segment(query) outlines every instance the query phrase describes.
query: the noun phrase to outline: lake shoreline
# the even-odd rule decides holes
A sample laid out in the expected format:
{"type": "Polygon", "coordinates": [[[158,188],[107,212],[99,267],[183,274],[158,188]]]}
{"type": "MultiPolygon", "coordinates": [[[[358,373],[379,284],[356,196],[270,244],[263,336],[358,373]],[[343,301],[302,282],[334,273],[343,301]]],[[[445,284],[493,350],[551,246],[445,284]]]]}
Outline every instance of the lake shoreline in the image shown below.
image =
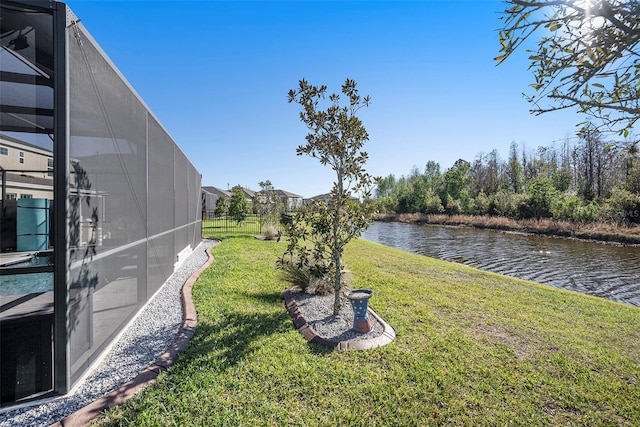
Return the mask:
{"type": "Polygon", "coordinates": [[[570,238],[628,245],[640,245],[640,227],[624,227],[603,223],[591,223],[583,224],[564,221],[556,221],[548,219],[535,219],[517,220],[505,217],[489,216],[451,215],[438,214],[434,215],[414,214],[374,214],[373,221],[455,226],[470,227],[535,234],[556,237],[570,238]]]}

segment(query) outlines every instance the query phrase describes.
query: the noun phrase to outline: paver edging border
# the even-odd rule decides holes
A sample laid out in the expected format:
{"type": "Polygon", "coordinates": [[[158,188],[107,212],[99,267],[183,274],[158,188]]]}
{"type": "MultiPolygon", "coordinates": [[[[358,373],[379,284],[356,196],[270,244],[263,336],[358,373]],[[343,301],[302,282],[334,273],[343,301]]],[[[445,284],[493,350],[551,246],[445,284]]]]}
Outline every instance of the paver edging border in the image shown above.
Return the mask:
{"type": "Polygon", "coordinates": [[[134,378],[58,422],[51,425],[53,427],[85,426],[97,418],[106,410],[121,404],[155,381],[160,373],[166,370],[176,362],[178,353],[184,349],[194,334],[197,323],[197,313],[191,294],[193,286],[201,274],[210,266],[214,259],[211,253],[215,243],[206,250],[209,259],[187,279],[182,288],[183,310],[183,323],[174,340],[165,352],[134,378]]]}
{"type": "Polygon", "coordinates": [[[318,335],[313,328],[308,325],[293,296],[292,288],[288,288],[283,291],[284,304],[292,319],[294,326],[307,341],[335,351],[354,350],[365,350],[383,346],[390,343],[395,340],[396,334],[394,329],[386,322],[372,309],[368,306],[368,313],[378,321],[383,326],[383,333],[376,337],[364,340],[332,341],[318,335]]]}

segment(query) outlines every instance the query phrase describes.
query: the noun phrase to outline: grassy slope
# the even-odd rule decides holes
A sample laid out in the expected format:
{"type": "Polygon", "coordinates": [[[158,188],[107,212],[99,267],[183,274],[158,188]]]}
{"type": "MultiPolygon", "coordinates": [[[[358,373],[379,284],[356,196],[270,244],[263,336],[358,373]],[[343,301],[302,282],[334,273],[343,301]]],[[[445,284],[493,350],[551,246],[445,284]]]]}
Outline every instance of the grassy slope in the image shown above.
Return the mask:
{"type": "Polygon", "coordinates": [[[274,269],[274,258],[284,250],[284,244],[245,238],[229,238],[214,249],[215,262],[198,281],[193,291],[200,319],[196,334],[176,365],[160,377],[156,384],[100,420],[100,424],[204,426],[222,425],[369,426],[406,425],[640,425],[640,309],[612,302],[559,290],[416,255],[362,241],[351,242],[345,258],[353,277],[353,286],[374,288],[371,306],[397,330],[397,340],[388,346],[363,352],[330,353],[307,343],[293,328],[279,295],[285,286],[274,269]]]}

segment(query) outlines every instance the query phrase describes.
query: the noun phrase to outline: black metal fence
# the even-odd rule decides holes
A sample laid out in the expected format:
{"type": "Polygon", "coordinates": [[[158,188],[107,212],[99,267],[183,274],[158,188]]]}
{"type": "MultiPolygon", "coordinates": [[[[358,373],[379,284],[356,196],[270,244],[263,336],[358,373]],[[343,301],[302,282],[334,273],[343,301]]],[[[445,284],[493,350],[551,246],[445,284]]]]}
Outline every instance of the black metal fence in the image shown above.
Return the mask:
{"type": "MultiPolygon", "coordinates": [[[[202,233],[203,237],[209,237],[214,236],[218,233],[223,233],[227,234],[231,233],[246,234],[262,234],[265,230],[267,226],[267,222],[265,216],[258,214],[249,214],[243,221],[239,222],[228,215],[215,215],[215,211],[204,211],[202,215],[202,233]]],[[[287,224],[291,222],[292,215],[282,213],[276,227],[278,232],[282,232],[287,224]]]]}

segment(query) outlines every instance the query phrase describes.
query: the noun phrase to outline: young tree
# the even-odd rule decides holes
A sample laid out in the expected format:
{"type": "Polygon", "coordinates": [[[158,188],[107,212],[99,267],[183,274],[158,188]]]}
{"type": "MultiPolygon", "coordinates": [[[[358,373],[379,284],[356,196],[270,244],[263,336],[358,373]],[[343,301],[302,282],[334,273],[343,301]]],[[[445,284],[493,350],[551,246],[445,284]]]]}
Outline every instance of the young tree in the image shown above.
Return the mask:
{"type": "Polygon", "coordinates": [[[518,148],[516,143],[512,142],[510,146],[508,163],[506,171],[507,178],[510,190],[514,193],[520,193],[522,189],[523,185],[523,168],[518,159],[518,148]]]}
{"type": "Polygon", "coordinates": [[[299,117],[309,130],[305,144],[297,147],[297,156],[306,155],[318,159],[322,165],[328,165],[334,170],[336,179],[332,186],[329,203],[317,203],[298,213],[290,229],[287,254],[292,255],[296,252],[304,257],[313,253],[322,260],[324,253],[330,261],[326,268],[333,276],[333,287],[335,295],[333,313],[338,314],[341,306],[340,301],[343,284],[342,271],[343,267],[341,259],[345,245],[354,237],[358,237],[366,227],[371,216],[372,203],[361,203],[352,198],[359,195],[368,200],[375,179],[366,172],[364,168],[368,155],[362,149],[369,136],[361,121],[355,114],[359,109],[369,105],[370,97],[361,97],[354,80],[347,79],[340,90],[346,98],[346,105],[341,105],[341,96],[335,93],[328,96],[329,104],[325,110],[319,105],[326,97],[327,87],[310,85],[305,79],[299,81],[299,87],[288,92],[288,103],[298,103],[302,108],[299,117]],[[308,224],[317,239],[312,250],[306,250],[304,241],[309,232],[308,224]]]}
{"type": "Polygon", "coordinates": [[[461,198],[462,190],[467,188],[469,181],[469,174],[470,164],[465,160],[459,158],[450,169],[445,172],[443,179],[443,183],[441,199],[445,201],[448,197],[454,200],[458,200],[461,198]]]}
{"type": "Polygon", "coordinates": [[[216,200],[215,209],[215,215],[220,216],[221,216],[225,215],[228,211],[228,200],[222,197],[220,197],[216,200]]]}
{"type": "Polygon", "coordinates": [[[229,206],[229,216],[239,224],[245,220],[250,210],[249,202],[248,202],[244,193],[240,186],[235,186],[232,190],[232,195],[229,206]]]}
{"type": "Polygon", "coordinates": [[[274,226],[278,224],[280,217],[280,213],[284,208],[283,204],[275,191],[273,186],[270,180],[258,182],[261,189],[254,197],[254,204],[256,208],[256,212],[261,215],[263,224],[267,226],[271,225],[274,226]]]}
{"type": "Polygon", "coordinates": [[[539,37],[536,51],[530,51],[530,69],[534,70],[535,80],[532,86],[536,93],[527,98],[532,104],[534,114],[575,107],[581,112],[599,119],[603,130],[615,130],[626,136],[640,116],[640,52],[636,49],[640,41],[640,3],[635,0],[507,0],[508,7],[501,18],[505,23],[500,33],[501,55],[495,58],[500,64],[531,37],[539,37]],[[551,102],[546,106],[541,103],[546,97],[551,102]]]}

